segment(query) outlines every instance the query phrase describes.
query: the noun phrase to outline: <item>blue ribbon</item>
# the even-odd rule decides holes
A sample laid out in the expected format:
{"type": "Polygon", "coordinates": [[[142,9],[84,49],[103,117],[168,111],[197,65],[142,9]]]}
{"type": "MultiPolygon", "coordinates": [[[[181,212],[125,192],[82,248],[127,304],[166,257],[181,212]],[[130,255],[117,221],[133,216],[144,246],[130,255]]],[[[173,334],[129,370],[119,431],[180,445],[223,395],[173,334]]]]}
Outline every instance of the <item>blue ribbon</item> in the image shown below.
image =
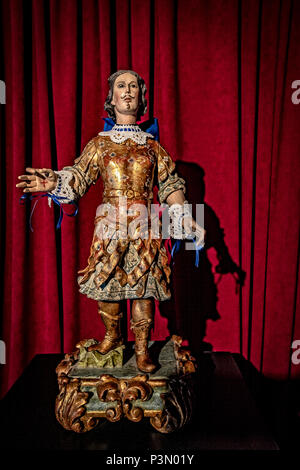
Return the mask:
{"type": "MultiPolygon", "coordinates": [[[[192,240],[195,246],[195,266],[199,268],[200,252],[204,249],[204,245],[200,245],[198,246],[195,238],[192,239],[194,240],[192,240]]],[[[176,239],[171,252],[171,257],[173,258],[175,254],[179,251],[181,245],[181,241],[180,239],[176,239]]]]}
{"type": "Polygon", "coordinates": [[[144,122],[140,124],[141,129],[148,133],[152,134],[155,140],[158,141],[159,141],[159,132],[158,119],[156,118],[151,119],[153,120],[149,120],[144,122]]]}
{"type": "Polygon", "coordinates": [[[174,257],[175,253],[177,253],[179,250],[181,245],[181,241],[180,239],[176,239],[174,244],[172,248],[171,255],[172,259],[174,257]]]}
{"type": "Polygon", "coordinates": [[[58,221],[56,227],[56,229],[60,229],[63,217],[64,214],[70,217],[74,217],[76,216],[78,212],[78,208],[77,204],[73,201],[69,203],[75,206],[74,211],[73,213],[69,213],[64,210],[61,204],[60,200],[65,199],[64,197],[56,196],[52,194],[48,193],[43,193],[45,194],[33,195],[25,194],[21,196],[19,201],[21,205],[22,204],[23,204],[30,200],[35,200],[34,204],[31,211],[29,221],[30,230],[33,232],[34,231],[32,227],[31,220],[36,206],[40,199],[44,197],[48,197],[51,198],[54,203],[59,206],[60,210],[59,220],[58,221]]]}
{"type": "Polygon", "coordinates": [[[104,121],[104,126],[103,131],[106,131],[104,132],[111,130],[114,125],[117,124],[112,120],[114,119],[108,118],[104,117],[106,118],[102,118],[104,121]]]}
{"type": "Polygon", "coordinates": [[[200,251],[202,251],[204,249],[204,245],[199,245],[198,247],[195,239],[193,239],[193,242],[195,246],[195,252],[196,250],[195,257],[195,266],[198,267],[199,267],[200,251]]]}

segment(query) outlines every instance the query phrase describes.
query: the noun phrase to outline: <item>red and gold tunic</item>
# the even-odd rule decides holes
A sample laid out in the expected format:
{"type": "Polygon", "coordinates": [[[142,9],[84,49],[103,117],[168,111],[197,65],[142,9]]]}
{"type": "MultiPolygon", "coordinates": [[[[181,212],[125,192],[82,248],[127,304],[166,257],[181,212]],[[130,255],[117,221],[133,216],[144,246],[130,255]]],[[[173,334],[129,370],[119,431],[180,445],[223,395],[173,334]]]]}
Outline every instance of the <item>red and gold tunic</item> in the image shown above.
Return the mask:
{"type": "Polygon", "coordinates": [[[153,186],[157,184],[159,201],[163,203],[171,193],[179,189],[185,190],[184,181],[174,172],[175,164],[160,144],[148,136],[141,145],[130,138],[118,143],[110,139],[109,132],[100,134],[89,142],[73,166],[64,168],[61,174],[69,176],[67,180],[75,199],[83,196],[91,184],[95,184],[99,176],[103,179],[104,187],[101,206],[97,209],[94,234],[90,250],[87,267],[79,273],[78,281],[80,292],[96,300],[116,301],[124,299],[154,298],[161,301],[170,298],[170,270],[167,254],[163,243],[160,224],[158,236],[154,237],[150,229],[151,217],[151,204],[153,200],[153,186]],[[114,236],[103,236],[101,229],[114,213],[115,228],[114,236]],[[125,237],[122,224],[120,200],[125,201],[127,213],[126,228],[134,227],[125,237]],[[145,210],[147,224],[134,223],[141,217],[141,209],[145,210]]]}

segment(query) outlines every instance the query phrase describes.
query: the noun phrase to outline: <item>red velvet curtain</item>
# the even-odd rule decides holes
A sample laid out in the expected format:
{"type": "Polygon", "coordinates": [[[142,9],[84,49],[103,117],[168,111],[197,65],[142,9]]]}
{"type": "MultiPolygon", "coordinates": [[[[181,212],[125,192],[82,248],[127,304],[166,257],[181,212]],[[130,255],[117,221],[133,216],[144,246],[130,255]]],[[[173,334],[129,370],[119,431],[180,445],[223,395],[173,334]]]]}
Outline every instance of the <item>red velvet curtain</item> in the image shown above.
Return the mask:
{"type": "Polygon", "coordinates": [[[37,204],[32,221],[34,232],[30,232],[28,225],[30,209],[19,205],[20,192],[14,185],[26,166],[59,168],[71,164],[87,142],[103,128],[103,105],[107,92],[107,77],[118,68],[132,68],[144,77],[148,86],[148,117],[153,115],[159,119],[161,143],[178,163],[178,168],[187,180],[189,202],[204,202],[208,236],[207,252],[201,255],[199,269],[194,267],[193,252],[181,251],[174,260],[174,300],[161,306],[152,339],[164,339],[170,332],[180,332],[196,350],[202,338],[215,349],[240,352],[264,374],[278,378],[299,377],[300,366],[291,363],[292,341],[300,338],[299,293],[297,289],[299,262],[299,200],[300,106],[292,102],[292,82],[300,78],[300,2],[291,0],[142,0],[31,0],[2,0],[1,5],[1,78],[6,84],[6,104],[0,107],[5,120],[1,124],[1,246],[4,274],[3,316],[1,338],[6,344],[6,365],[0,365],[3,378],[2,394],[12,385],[30,359],[37,353],[71,352],[79,339],[102,336],[103,329],[97,314],[97,303],[78,294],[76,279],[76,271],[85,267],[92,235],[95,210],[100,203],[101,181],[82,198],[77,218],[64,217],[61,231],[56,231],[57,211],[49,208],[45,198],[37,204]],[[246,273],[244,286],[237,291],[234,276],[216,274],[215,269],[219,262],[223,263],[223,274],[235,264],[246,273]]]}

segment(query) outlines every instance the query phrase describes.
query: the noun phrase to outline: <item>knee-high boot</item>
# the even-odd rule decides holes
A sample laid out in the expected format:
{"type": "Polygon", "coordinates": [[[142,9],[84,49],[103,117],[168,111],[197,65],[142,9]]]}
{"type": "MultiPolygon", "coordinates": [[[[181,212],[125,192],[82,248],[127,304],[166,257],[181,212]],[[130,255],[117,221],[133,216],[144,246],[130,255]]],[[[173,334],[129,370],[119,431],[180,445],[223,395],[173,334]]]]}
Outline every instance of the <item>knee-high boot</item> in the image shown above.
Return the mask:
{"type": "Polygon", "coordinates": [[[105,326],[106,332],[104,337],[100,344],[90,346],[88,349],[89,351],[96,350],[103,354],[107,354],[110,351],[123,344],[123,339],[121,333],[120,321],[122,317],[122,313],[110,312],[106,312],[103,310],[99,309],[99,313],[105,326]]]}
{"type": "Polygon", "coordinates": [[[131,328],[135,335],[135,349],[137,367],[142,371],[152,373],[157,367],[150,357],[148,347],[148,340],[150,332],[153,322],[153,306],[151,301],[145,299],[145,300],[134,301],[132,312],[131,328]]]}

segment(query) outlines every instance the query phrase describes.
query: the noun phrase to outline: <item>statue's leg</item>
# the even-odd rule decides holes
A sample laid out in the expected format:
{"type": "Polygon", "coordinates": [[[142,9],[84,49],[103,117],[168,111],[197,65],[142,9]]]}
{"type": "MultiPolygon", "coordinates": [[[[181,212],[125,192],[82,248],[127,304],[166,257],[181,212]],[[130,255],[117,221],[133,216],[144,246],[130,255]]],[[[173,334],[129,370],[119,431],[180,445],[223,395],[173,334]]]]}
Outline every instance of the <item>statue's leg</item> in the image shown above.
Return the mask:
{"type": "Polygon", "coordinates": [[[121,310],[121,306],[120,302],[114,302],[98,301],[98,311],[106,328],[106,332],[104,337],[100,344],[90,346],[87,350],[96,350],[103,354],[105,354],[119,346],[123,344],[123,339],[121,333],[121,329],[120,324],[122,315],[121,310]]]}
{"type": "Polygon", "coordinates": [[[132,309],[132,313],[131,328],[135,335],[135,349],[136,359],[137,365],[140,370],[144,372],[152,372],[155,370],[156,366],[149,356],[148,345],[148,340],[151,327],[153,322],[154,310],[154,304],[153,299],[142,299],[138,300],[133,300],[132,309]]]}

